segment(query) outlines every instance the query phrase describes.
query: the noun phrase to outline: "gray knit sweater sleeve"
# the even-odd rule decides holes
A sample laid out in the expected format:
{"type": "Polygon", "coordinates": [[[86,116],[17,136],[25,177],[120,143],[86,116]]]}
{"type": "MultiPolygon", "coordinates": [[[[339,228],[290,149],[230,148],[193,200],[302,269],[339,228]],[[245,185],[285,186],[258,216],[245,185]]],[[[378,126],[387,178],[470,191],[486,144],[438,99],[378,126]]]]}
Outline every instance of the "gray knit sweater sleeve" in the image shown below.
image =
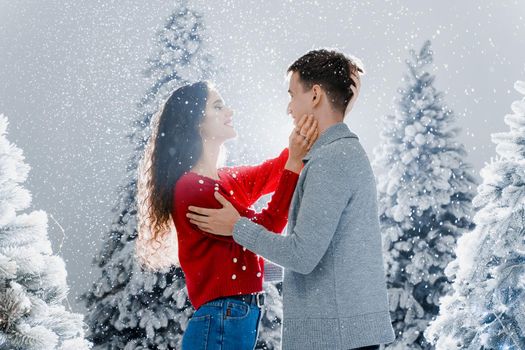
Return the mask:
{"type": "Polygon", "coordinates": [[[235,241],[255,253],[285,268],[304,274],[309,274],[317,265],[327,250],[339,223],[343,211],[347,206],[355,187],[359,185],[359,178],[352,178],[352,162],[357,160],[352,158],[352,147],[337,147],[337,142],[320,149],[311,159],[304,168],[301,176],[304,176],[303,191],[299,209],[295,223],[289,223],[287,235],[280,235],[273,233],[245,218],[241,218],[235,225],[233,235],[235,241]]]}

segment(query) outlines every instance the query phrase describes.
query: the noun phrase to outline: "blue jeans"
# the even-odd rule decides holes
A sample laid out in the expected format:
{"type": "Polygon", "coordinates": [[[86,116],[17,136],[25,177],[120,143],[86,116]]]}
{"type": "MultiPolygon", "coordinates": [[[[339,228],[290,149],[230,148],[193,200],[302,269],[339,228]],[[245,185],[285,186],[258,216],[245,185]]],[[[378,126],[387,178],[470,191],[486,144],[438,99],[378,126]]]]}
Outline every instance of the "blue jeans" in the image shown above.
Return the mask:
{"type": "Polygon", "coordinates": [[[216,299],[204,304],[196,310],[189,322],[182,340],[182,350],[253,350],[256,344],[259,330],[259,324],[262,312],[257,305],[251,305],[241,300],[225,297],[226,298],[216,299]]]}

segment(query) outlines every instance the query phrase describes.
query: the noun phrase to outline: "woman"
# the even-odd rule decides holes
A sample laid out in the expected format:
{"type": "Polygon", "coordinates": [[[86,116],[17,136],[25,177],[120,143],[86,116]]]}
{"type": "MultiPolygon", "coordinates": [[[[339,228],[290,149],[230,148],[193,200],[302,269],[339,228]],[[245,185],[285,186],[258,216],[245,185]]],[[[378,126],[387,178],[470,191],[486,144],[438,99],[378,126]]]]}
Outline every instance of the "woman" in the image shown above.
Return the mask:
{"type": "Polygon", "coordinates": [[[199,82],[177,89],[168,99],[153,126],[153,132],[139,170],[139,237],[137,241],[137,254],[143,266],[155,270],[168,268],[179,263],[185,275],[189,299],[196,310],[187,327],[182,342],[182,349],[253,349],[256,343],[261,312],[260,308],[264,266],[264,260],[239,245],[230,237],[220,237],[202,231],[185,216],[189,205],[220,208],[213,191],[218,191],[232,202],[242,216],[248,217],[276,233],[280,233],[286,224],[289,205],[302,167],[302,160],[318,136],[317,125],[312,116],[303,117],[289,137],[289,146],[280,155],[257,166],[243,166],[217,169],[217,164],[223,142],[236,136],[232,121],[233,111],[227,107],[216,89],[208,82],[199,82]],[[260,197],[271,192],[275,192],[267,208],[257,213],[250,208],[260,197]]]}

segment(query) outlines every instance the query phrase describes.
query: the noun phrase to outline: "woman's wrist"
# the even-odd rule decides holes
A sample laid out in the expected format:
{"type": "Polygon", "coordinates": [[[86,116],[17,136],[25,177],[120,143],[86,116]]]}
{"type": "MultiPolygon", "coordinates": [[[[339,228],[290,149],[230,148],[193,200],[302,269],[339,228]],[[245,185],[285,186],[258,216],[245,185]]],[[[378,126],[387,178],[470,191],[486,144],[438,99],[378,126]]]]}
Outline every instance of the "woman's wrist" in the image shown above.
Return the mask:
{"type": "Polygon", "coordinates": [[[285,169],[289,170],[298,174],[301,172],[303,166],[302,161],[303,160],[297,160],[289,158],[285,165],[285,169]]]}

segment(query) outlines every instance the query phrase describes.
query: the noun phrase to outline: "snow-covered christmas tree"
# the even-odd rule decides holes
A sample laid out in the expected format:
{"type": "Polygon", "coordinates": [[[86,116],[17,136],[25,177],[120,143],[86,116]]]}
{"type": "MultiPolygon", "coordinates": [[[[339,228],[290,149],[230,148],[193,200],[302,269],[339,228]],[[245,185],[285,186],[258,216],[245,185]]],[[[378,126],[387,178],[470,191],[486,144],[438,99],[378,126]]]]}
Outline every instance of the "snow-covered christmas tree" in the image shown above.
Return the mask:
{"type": "MultiPolygon", "coordinates": [[[[145,74],[151,81],[151,86],[138,105],[139,116],[134,122],[129,138],[134,148],[134,152],[128,164],[128,176],[119,191],[119,198],[113,211],[117,216],[102,250],[93,262],[101,269],[101,276],[83,297],[89,310],[88,317],[91,338],[97,348],[112,349],[130,349],[153,346],[159,349],[178,348],[184,331],[190,318],[194,311],[188,299],[184,274],[178,265],[174,265],[170,270],[154,273],[145,271],[139,267],[134,256],[137,233],[137,176],[138,166],[152,132],[152,118],[172,91],[187,83],[212,78],[217,70],[213,65],[211,55],[207,53],[204,41],[204,28],[202,16],[189,8],[184,0],[174,11],[159,34],[158,51],[149,61],[145,74]]],[[[265,287],[268,297],[268,304],[262,318],[257,348],[272,350],[280,348],[280,324],[282,317],[282,301],[276,285],[267,283],[265,287]]]]}
{"type": "Polygon", "coordinates": [[[63,304],[67,299],[68,287],[66,281],[67,274],[63,258],[53,254],[47,231],[47,213],[39,209],[26,214],[17,214],[17,212],[28,208],[31,202],[31,193],[21,185],[27,178],[30,167],[25,163],[22,151],[6,139],[8,119],[0,114],[0,275],[0,349],[49,350],[90,349],[92,345],[84,339],[84,329],[83,316],[67,310],[63,304]]]}
{"type": "Polygon", "coordinates": [[[380,145],[374,149],[378,189],[379,211],[382,230],[391,315],[397,339],[386,348],[402,350],[430,348],[423,335],[430,320],[438,313],[439,298],[450,290],[450,282],[443,271],[454,256],[454,249],[457,239],[464,232],[473,228],[471,203],[476,187],[476,181],[471,174],[471,167],[465,162],[466,154],[464,146],[455,140],[460,128],[453,128],[457,116],[443,103],[443,96],[433,85],[435,77],[426,70],[433,60],[430,42],[426,41],[419,53],[411,51],[411,59],[407,60],[409,71],[405,78],[406,86],[399,91],[401,95],[396,113],[385,118],[380,145]]]}
{"type": "MultiPolygon", "coordinates": [[[[456,250],[457,258],[448,265],[445,271],[448,277],[454,280],[452,293],[441,299],[439,315],[426,330],[425,335],[435,346],[438,350],[459,349],[480,350],[497,349],[518,350],[525,349],[525,97],[511,104],[512,113],[505,116],[504,121],[510,127],[510,131],[492,134],[492,140],[496,145],[497,159],[493,159],[480,171],[483,181],[473,202],[476,213],[474,217],[476,228],[459,238],[456,250]]],[[[514,88],[521,94],[525,96],[525,81],[517,81],[514,88]]]]}
{"type": "Polygon", "coordinates": [[[147,143],[151,135],[151,119],[171,92],[178,87],[187,83],[210,78],[211,58],[204,49],[204,28],[202,15],[190,9],[184,1],[179,3],[168,18],[158,37],[158,52],[149,60],[148,69],[144,72],[151,80],[151,86],[138,106],[138,116],[129,135],[134,151],[127,168],[128,175],[119,191],[119,197],[113,211],[116,216],[101,252],[93,261],[101,270],[101,275],[90,290],[82,296],[89,310],[88,321],[90,328],[90,336],[98,349],[170,349],[179,348],[183,332],[193,311],[188,299],[184,276],[179,266],[175,265],[166,271],[152,272],[141,269],[135,256],[135,243],[137,236],[137,169],[147,143]]]}

